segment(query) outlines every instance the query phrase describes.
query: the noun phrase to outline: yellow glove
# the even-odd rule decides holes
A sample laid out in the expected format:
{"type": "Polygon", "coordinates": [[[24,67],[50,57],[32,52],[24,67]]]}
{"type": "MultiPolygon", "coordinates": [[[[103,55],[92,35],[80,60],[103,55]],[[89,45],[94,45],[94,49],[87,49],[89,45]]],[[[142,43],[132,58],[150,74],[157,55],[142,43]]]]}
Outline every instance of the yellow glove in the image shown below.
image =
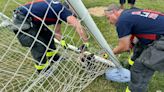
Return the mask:
{"type": "Polygon", "coordinates": [[[129,65],[131,65],[131,67],[134,63],[133,59],[132,61],[131,58],[129,58],[128,61],[129,65]]]}
{"type": "Polygon", "coordinates": [[[130,52],[130,56],[129,54],[128,61],[129,65],[131,65],[131,67],[134,63],[134,62],[131,58],[133,55],[133,50],[131,48],[130,52]]]}
{"type": "Polygon", "coordinates": [[[61,40],[60,43],[63,48],[67,49],[68,47],[68,46],[65,41],[66,40],[61,40]]]}

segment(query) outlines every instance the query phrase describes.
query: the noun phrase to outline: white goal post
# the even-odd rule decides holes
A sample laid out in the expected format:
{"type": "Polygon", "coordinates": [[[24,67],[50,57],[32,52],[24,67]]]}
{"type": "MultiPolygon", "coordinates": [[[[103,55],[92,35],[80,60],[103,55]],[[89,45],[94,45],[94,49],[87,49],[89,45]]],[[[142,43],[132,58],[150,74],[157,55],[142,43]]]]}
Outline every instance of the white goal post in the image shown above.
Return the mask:
{"type": "Polygon", "coordinates": [[[82,0],[77,0],[77,2],[76,2],[73,0],[67,0],[67,1],[73,8],[80,17],[85,24],[89,30],[94,36],[97,41],[102,48],[103,49],[110,55],[110,57],[115,65],[118,67],[122,67],[121,66],[118,62],[119,62],[118,60],[109,46],[105,39],[96,25],[91,17],[89,13],[82,2],[80,1],[82,0]]]}
{"type": "MultiPolygon", "coordinates": [[[[66,1],[76,12],[81,21],[85,24],[84,28],[88,30],[91,33],[88,33],[89,37],[93,36],[95,38],[94,43],[94,47],[89,47],[88,51],[80,54],[78,48],[81,44],[82,40],[76,36],[75,30],[66,23],[63,24],[63,35],[67,39],[69,49],[63,49],[60,44],[56,39],[55,42],[58,43],[57,48],[61,55],[65,60],[61,59],[54,63],[50,68],[52,72],[51,76],[45,77],[45,76],[48,71],[42,74],[37,74],[34,66],[34,62],[38,62],[33,59],[30,53],[31,48],[26,48],[21,46],[17,39],[17,35],[14,34],[10,29],[11,26],[16,26],[12,22],[11,18],[10,18],[12,14],[9,13],[6,7],[10,7],[10,5],[14,7],[11,11],[17,6],[21,5],[22,3],[16,0],[4,0],[6,3],[0,14],[0,70],[0,91],[5,92],[32,92],[30,91],[39,92],[78,92],[82,90],[86,87],[98,76],[104,73],[107,68],[121,67],[121,66],[104,38],[91,17],[88,12],[81,0],[68,0],[66,1]],[[95,54],[94,56],[94,60],[82,62],[81,58],[84,54],[89,55],[91,52],[95,54]],[[109,54],[112,61],[102,58],[101,52],[106,52],[109,54]]],[[[19,30],[21,33],[22,31],[20,28],[19,30]]]]}

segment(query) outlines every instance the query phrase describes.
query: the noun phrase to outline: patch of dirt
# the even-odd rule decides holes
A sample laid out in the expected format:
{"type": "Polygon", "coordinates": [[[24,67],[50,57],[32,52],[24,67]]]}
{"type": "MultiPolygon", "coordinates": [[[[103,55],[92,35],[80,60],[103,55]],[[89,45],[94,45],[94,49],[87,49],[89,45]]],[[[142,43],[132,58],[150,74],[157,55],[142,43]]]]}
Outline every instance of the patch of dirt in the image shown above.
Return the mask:
{"type": "Polygon", "coordinates": [[[90,14],[95,16],[100,17],[104,16],[104,10],[107,8],[105,7],[92,7],[94,8],[89,8],[88,10],[90,14]]]}

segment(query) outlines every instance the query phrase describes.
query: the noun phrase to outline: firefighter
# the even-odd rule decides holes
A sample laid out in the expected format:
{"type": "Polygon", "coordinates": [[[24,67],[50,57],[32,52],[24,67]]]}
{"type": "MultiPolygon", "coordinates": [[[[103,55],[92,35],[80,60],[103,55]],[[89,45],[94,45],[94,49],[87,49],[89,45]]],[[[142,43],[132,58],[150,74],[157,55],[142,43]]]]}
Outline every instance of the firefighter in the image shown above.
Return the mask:
{"type": "Polygon", "coordinates": [[[164,21],[164,14],[155,11],[149,10],[140,9],[136,8],[130,9],[125,10],[120,8],[118,5],[112,4],[105,10],[105,14],[110,23],[115,25],[118,35],[119,39],[118,44],[113,50],[114,54],[118,54],[125,51],[129,51],[131,43],[130,39],[131,35],[133,35],[139,40],[136,44],[135,49],[140,49],[139,54],[134,51],[133,53],[138,55],[134,58],[134,63],[130,70],[131,72],[131,80],[126,90],[126,92],[147,92],[147,89],[148,83],[155,71],[157,71],[164,72],[164,56],[163,58],[164,50],[164,25],[163,27],[164,21]],[[142,47],[142,49],[139,48],[142,47]]]}
{"type": "Polygon", "coordinates": [[[18,39],[22,46],[29,47],[31,48],[31,53],[33,57],[37,62],[35,65],[35,67],[37,70],[39,72],[43,70],[48,68],[50,66],[50,62],[48,60],[53,57],[53,61],[57,61],[60,57],[57,50],[56,49],[54,41],[54,37],[53,33],[49,30],[47,26],[50,25],[54,25],[55,27],[55,38],[61,41],[61,45],[65,48],[67,48],[67,44],[66,44],[65,40],[62,39],[61,28],[61,24],[62,22],[66,22],[74,27],[76,32],[77,32],[82,39],[84,44],[83,43],[82,47],[87,47],[88,45],[88,40],[87,36],[78,20],[70,10],[65,7],[62,3],[57,0],[35,0],[35,1],[27,3],[27,4],[20,6],[14,10],[13,21],[15,25],[12,29],[17,36],[18,39]],[[21,28],[21,32],[20,30],[21,28]]]}

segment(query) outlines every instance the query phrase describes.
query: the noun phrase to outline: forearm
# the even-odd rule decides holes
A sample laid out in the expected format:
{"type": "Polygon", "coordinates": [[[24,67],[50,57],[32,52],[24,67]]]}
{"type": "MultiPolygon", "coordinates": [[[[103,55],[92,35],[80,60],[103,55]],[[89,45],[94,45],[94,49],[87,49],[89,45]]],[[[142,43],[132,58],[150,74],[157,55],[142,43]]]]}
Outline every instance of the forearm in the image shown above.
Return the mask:
{"type": "Polygon", "coordinates": [[[118,46],[113,49],[114,54],[120,54],[122,52],[129,51],[129,48],[121,47],[122,46],[118,46]]]}
{"type": "Polygon", "coordinates": [[[73,16],[69,16],[67,19],[67,22],[73,26],[76,30],[75,30],[79,35],[82,39],[84,43],[88,41],[87,35],[83,29],[79,21],[73,16]]]}
{"type": "Polygon", "coordinates": [[[84,43],[88,42],[88,38],[81,25],[79,23],[78,26],[77,25],[76,30],[82,39],[84,43]]]}
{"type": "Polygon", "coordinates": [[[57,24],[57,25],[54,30],[55,30],[55,38],[60,41],[62,38],[61,28],[61,24],[57,24]]]}
{"type": "Polygon", "coordinates": [[[130,35],[120,38],[119,39],[118,46],[113,49],[114,54],[118,54],[122,52],[127,51],[130,49],[130,42],[131,44],[130,39],[130,35]]]}
{"type": "Polygon", "coordinates": [[[60,41],[62,38],[62,37],[61,33],[55,33],[55,38],[60,41]]]}

